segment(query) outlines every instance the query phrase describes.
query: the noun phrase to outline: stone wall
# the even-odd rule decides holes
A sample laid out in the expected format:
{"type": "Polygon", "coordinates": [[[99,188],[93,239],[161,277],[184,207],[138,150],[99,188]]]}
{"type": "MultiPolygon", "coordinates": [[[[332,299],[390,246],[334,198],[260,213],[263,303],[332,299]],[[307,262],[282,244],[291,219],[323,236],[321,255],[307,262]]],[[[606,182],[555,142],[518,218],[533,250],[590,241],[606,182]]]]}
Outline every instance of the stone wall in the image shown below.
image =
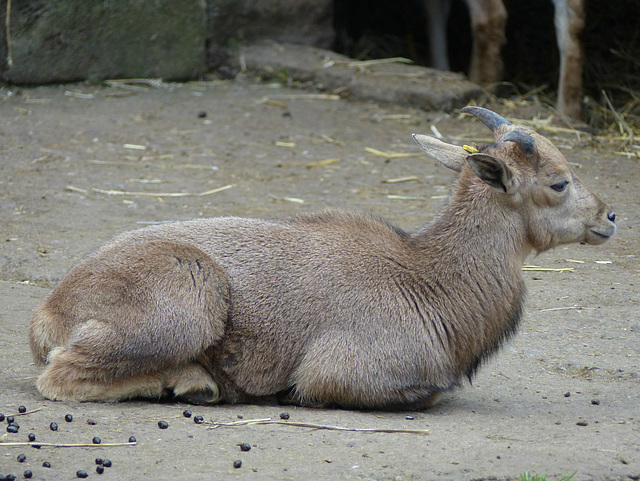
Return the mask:
{"type": "Polygon", "coordinates": [[[167,80],[181,80],[198,78],[222,59],[224,48],[245,41],[265,37],[328,47],[331,35],[331,0],[58,0],[54,2],[47,0],[1,0],[0,5],[1,36],[0,47],[0,76],[5,82],[17,84],[35,84],[116,78],[161,78],[167,80]],[[9,11],[9,23],[4,22],[9,11]]]}

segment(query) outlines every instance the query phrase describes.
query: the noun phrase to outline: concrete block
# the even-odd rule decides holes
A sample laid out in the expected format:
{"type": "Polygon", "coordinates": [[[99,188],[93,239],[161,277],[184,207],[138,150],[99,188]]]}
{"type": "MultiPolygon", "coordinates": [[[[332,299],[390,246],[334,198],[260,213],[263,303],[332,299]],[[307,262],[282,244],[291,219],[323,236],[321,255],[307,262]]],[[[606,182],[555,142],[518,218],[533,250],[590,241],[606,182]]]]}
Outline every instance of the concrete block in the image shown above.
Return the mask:
{"type": "Polygon", "coordinates": [[[168,80],[190,79],[203,74],[206,69],[206,52],[205,48],[207,29],[206,5],[205,0],[95,0],[30,0],[26,2],[13,1],[8,28],[5,32],[6,55],[12,60],[3,63],[2,77],[6,81],[18,84],[35,84],[109,78],[160,78],[168,80]]]}
{"type": "Polygon", "coordinates": [[[466,105],[472,98],[480,98],[483,94],[481,87],[469,81],[462,75],[404,63],[391,63],[359,62],[331,51],[303,45],[281,44],[271,42],[243,47],[240,51],[248,70],[264,78],[282,78],[283,73],[297,81],[314,83],[316,87],[330,92],[335,91],[355,99],[393,104],[404,105],[425,110],[440,110],[451,111],[466,105]]]}

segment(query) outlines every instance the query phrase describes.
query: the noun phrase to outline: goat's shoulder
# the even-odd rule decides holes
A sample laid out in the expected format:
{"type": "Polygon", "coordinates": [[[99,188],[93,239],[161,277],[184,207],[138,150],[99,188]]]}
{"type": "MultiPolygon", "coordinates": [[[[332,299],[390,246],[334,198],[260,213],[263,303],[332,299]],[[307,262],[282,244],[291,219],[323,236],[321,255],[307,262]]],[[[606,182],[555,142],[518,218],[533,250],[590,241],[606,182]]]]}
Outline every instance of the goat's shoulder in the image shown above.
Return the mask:
{"type": "Polygon", "coordinates": [[[359,210],[350,210],[339,208],[327,208],[317,211],[301,213],[293,216],[280,219],[277,221],[287,225],[310,227],[321,230],[339,231],[346,235],[366,232],[372,234],[389,234],[404,237],[409,235],[402,229],[393,225],[387,221],[367,211],[359,210]]]}

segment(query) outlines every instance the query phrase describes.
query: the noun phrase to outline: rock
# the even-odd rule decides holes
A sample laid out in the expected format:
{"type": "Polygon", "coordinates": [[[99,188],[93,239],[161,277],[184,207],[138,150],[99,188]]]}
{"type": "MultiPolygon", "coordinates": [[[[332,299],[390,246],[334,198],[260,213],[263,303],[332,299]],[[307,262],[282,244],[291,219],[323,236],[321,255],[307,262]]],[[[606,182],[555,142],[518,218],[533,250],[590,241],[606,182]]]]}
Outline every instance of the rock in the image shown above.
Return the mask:
{"type": "Polygon", "coordinates": [[[108,78],[127,78],[138,77],[176,80],[193,78],[203,74],[206,69],[205,45],[207,28],[205,0],[182,0],[179,8],[170,0],[147,1],[143,0],[112,0],[104,2],[86,2],[82,0],[62,0],[54,2],[43,0],[33,0],[28,2],[14,2],[11,11],[6,47],[10,46],[11,60],[3,64],[2,78],[6,81],[18,84],[36,84],[56,82],[67,82],[88,79],[97,81],[108,78]]]}
{"type": "Polygon", "coordinates": [[[404,63],[373,63],[359,62],[331,51],[304,45],[282,44],[270,42],[243,47],[240,52],[249,71],[257,74],[264,78],[280,78],[284,75],[298,82],[312,82],[318,88],[329,91],[337,92],[355,99],[402,105],[429,110],[440,110],[451,111],[467,104],[470,99],[480,97],[483,91],[479,86],[470,82],[462,75],[404,63]]]}

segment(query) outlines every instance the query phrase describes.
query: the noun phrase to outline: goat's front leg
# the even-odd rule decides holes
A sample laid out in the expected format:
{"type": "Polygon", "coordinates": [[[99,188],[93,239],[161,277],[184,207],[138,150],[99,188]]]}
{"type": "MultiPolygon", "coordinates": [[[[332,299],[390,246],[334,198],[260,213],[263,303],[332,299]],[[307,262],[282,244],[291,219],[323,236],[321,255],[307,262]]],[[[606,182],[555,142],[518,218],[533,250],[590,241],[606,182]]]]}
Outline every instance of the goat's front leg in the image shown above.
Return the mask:
{"type": "Polygon", "coordinates": [[[557,107],[559,112],[572,118],[581,119],[582,72],[583,74],[584,49],[580,37],[584,28],[585,22],[584,0],[554,0],[555,12],[555,24],[557,41],[561,59],[560,70],[557,107]]]}

